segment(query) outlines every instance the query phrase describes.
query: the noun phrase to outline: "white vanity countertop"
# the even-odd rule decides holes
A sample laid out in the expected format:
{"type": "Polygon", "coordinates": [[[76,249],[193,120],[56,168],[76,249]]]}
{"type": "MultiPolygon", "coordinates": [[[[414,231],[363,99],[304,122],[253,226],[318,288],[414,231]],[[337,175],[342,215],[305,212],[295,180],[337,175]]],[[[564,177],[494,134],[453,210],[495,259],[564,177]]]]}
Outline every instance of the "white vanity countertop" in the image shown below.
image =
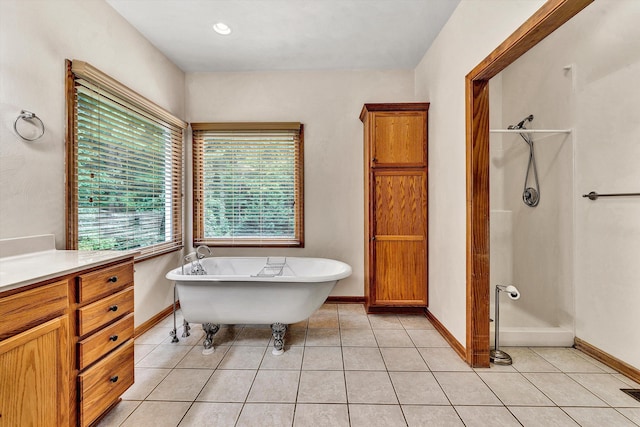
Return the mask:
{"type": "Polygon", "coordinates": [[[106,263],[126,259],[136,253],[135,251],[85,251],[48,249],[41,251],[0,258],[0,292],[10,290],[56,277],[73,273],[106,263]]]}

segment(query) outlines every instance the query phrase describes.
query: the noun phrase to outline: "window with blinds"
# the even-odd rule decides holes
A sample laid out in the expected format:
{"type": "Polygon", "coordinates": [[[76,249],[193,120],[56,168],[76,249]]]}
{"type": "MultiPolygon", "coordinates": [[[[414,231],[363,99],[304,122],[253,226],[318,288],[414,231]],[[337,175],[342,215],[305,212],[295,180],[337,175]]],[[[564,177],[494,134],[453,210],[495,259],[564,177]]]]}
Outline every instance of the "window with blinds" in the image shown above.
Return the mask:
{"type": "Polygon", "coordinates": [[[303,247],[303,125],[296,123],[192,123],[193,137],[194,209],[194,245],[201,244],[224,246],[254,246],[259,247],[278,246],[303,247]]]}
{"type": "Polygon", "coordinates": [[[127,96],[126,91],[110,90],[88,74],[76,71],[75,67],[71,70],[72,86],[72,107],[68,110],[71,116],[71,142],[68,146],[68,186],[68,248],[83,250],[139,250],[139,259],[182,248],[182,189],[183,183],[182,128],[179,119],[173,124],[151,111],[160,107],[146,108],[139,95],[127,96]]]}

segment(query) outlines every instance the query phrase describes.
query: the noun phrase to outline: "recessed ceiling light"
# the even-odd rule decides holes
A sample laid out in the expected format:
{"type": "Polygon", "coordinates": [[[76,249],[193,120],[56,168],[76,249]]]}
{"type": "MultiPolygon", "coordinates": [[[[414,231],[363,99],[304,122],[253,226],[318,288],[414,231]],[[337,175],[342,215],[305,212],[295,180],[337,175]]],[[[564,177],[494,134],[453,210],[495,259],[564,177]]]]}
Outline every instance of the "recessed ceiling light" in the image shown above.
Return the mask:
{"type": "Polygon", "coordinates": [[[221,22],[219,22],[213,25],[213,27],[214,31],[222,35],[229,35],[231,32],[231,28],[225,24],[221,22]]]}

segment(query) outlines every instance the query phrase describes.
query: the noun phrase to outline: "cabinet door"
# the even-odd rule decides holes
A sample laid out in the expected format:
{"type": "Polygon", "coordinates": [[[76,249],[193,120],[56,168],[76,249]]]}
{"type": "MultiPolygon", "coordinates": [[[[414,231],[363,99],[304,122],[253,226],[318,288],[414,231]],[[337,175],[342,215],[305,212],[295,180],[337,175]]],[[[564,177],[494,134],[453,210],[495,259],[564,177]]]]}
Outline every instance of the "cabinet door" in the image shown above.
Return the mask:
{"type": "Polygon", "coordinates": [[[426,173],[422,171],[378,171],[374,174],[373,185],[374,202],[373,247],[374,262],[372,267],[374,279],[374,304],[397,305],[413,305],[426,306],[427,302],[427,211],[426,173]]]}
{"type": "Polygon", "coordinates": [[[374,167],[380,167],[391,166],[422,167],[427,165],[426,142],[427,138],[426,117],[426,112],[375,112],[373,118],[373,124],[372,163],[374,167]]]}
{"type": "Polygon", "coordinates": [[[67,338],[68,318],[67,315],[57,318],[0,342],[0,427],[31,426],[56,426],[68,424],[68,405],[69,391],[68,387],[69,369],[67,338]]]}

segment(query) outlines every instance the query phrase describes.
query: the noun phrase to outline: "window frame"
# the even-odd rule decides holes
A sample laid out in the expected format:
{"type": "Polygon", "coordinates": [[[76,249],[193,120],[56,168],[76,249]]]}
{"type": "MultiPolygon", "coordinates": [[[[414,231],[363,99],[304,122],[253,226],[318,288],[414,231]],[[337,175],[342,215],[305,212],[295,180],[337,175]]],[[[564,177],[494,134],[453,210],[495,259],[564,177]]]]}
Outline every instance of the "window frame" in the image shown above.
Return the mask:
{"type": "Polygon", "coordinates": [[[165,174],[170,173],[173,177],[173,182],[169,189],[170,203],[165,205],[165,214],[169,208],[172,221],[166,225],[171,238],[166,241],[130,250],[136,251],[135,260],[139,261],[179,250],[184,246],[183,220],[184,156],[184,131],[188,124],[161,107],[132,90],[86,62],[77,60],[66,60],[66,116],[67,121],[66,138],[66,248],[70,250],[78,250],[79,227],[78,220],[79,207],[78,198],[78,142],[76,116],[76,87],[80,85],[85,86],[82,81],[96,88],[109,99],[122,105],[124,110],[129,110],[142,115],[176,135],[179,131],[180,137],[171,139],[172,146],[169,151],[172,151],[170,168],[165,168],[165,174]]]}
{"type": "Polygon", "coordinates": [[[204,245],[215,247],[246,247],[262,248],[287,247],[304,248],[304,125],[297,122],[238,122],[216,123],[207,122],[205,123],[191,123],[192,137],[193,211],[193,246],[204,245]],[[230,237],[232,238],[213,238],[205,236],[205,207],[203,202],[204,190],[203,171],[201,167],[204,161],[204,140],[200,135],[209,131],[257,131],[290,130],[298,130],[298,142],[295,153],[296,163],[294,167],[294,239],[230,237]]]}

